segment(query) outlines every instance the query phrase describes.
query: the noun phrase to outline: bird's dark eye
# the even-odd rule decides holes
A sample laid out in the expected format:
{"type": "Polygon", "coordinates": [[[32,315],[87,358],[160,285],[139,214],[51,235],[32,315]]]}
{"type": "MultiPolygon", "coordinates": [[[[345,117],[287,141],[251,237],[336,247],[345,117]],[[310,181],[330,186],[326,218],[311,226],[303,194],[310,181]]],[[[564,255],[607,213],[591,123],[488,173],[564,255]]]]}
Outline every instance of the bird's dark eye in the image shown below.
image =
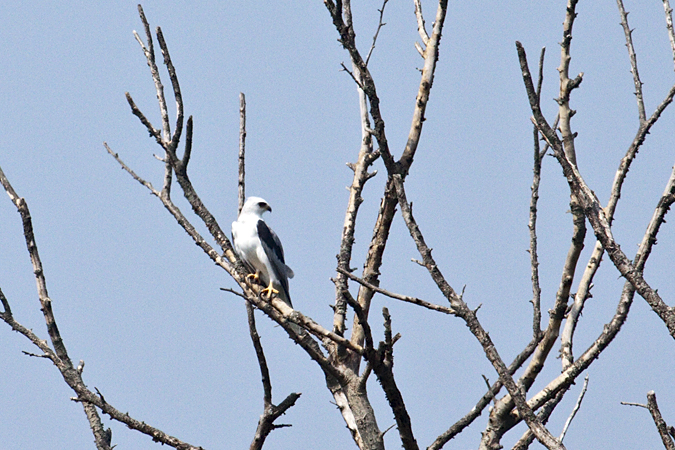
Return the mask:
{"type": "Polygon", "coordinates": [[[259,207],[264,208],[266,205],[266,203],[264,202],[259,202],[258,205],[259,207]]]}

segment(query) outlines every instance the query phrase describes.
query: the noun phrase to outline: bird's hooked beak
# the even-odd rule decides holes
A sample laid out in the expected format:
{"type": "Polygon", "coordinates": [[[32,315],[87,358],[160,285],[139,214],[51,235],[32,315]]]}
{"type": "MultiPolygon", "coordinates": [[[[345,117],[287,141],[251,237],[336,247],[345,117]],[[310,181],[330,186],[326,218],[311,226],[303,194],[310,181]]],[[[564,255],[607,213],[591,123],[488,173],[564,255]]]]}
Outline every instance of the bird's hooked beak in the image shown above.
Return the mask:
{"type": "Polygon", "coordinates": [[[263,209],[270,212],[271,214],[272,210],[271,205],[270,207],[268,203],[263,209]]]}

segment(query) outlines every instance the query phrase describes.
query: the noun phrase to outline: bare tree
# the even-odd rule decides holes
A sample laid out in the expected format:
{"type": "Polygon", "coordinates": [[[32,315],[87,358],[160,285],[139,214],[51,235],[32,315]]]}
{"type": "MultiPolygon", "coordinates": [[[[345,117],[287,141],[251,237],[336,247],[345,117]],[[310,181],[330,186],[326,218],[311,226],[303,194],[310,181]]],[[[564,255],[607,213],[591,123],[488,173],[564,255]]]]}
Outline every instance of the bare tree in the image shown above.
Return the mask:
{"type": "MultiPolygon", "coordinates": [[[[384,23],[386,0],[380,5],[378,26],[364,53],[357,43],[350,1],[323,0],[350,63],[341,67],[354,82],[359,101],[361,145],[349,167],[353,172],[333,281],[335,286],[332,324],[321,324],[276,297],[261,295],[264,287],[249,281],[247,270],[234,251],[227,233],[207,207],[190,178],[188,168],[192,153],[193,117],[186,118],[180,84],[161,27],[154,34],[139,4],[139,12],[146,36],[134,34],[147,60],[159,104],[161,125],[156,127],[127,92],[126,97],[131,110],[162,150],[163,178],[159,189],[135,172],[107,143],[103,146],[125,171],[157,198],[183,230],[215,265],[226,272],[236,283],[240,290],[224,289],[245,301],[250,334],[261,373],[263,389],[263,411],[250,448],[261,449],[271,431],[288,425],[275,423],[301,396],[297,393],[288,394],[279,404],[272,403],[272,378],[255,322],[256,310],[283,328],[291,340],[311,358],[329,391],[356,446],[362,450],[385,449],[384,437],[367,386],[374,375],[386,399],[404,450],[420,449],[405,399],[394,372],[394,347],[400,336],[388,308],[371,317],[372,300],[376,294],[461,320],[475,338],[498,377],[472,409],[425,446],[429,449],[440,449],[474,422],[490,404],[487,424],[478,441],[480,449],[502,449],[505,436],[524,420],[528,427],[513,448],[527,448],[535,439],[549,449],[564,449],[563,438],[582,401],[589,377],[559,437],[547,427],[548,419],[575,382],[611,344],[626,321],[636,293],[647,303],[675,339],[675,313],[643,274],[665,216],[675,200],[675,169],[667,181],[662,197],[653,199],[654,211],[635,255],[627,255],[613,235],[612,222],[628,171],[651,130],[675,96],[674,84],[653,111],[646,110],[628,15],[621,0],[617,0],[638,106],[638,130],[621,158],[612,186],[591,189],[578,166],[574,126],[573,93],[582,86],[583,73],[573,77],[570,67],[577,0],[569,0],[564,11],[556,118],[545,118],[541,105],[545,51],[539,54],[537,76],[532,75],[524,46],[518,41],[515,46],[533,122],[533,175],[529,222],[533,316],[518,326],[532,328],[532,338],[522,349],[507,348],[518,356],[506,362],[478,317],[479,303],[469,305],[444,275],[423,232],[425,224],[416,221],[406,183],[421,140],[448,11],[448,0],[438,0],[431,29],[427,25],[420,0],[413,0],[419,38],[415,45],[422,59],[418,91],[410,106],[412,119],[404,148],[391,149],[376,82],[368,66],[384,23]],[[560,284],[554,298],[542,298],[538,269],[537,216],[542,163],[549,151],[560,166],[568,184],[571,215],[570,247],[560,273],[560,284]],[[398,211],[419,253],[418,260],[448,304],[442,305],[391,291],[380,285],[383,258],[398,211]],[[590,346],[575,357],[574,340],[585,303],[591,296],[594,278],[605,253],[625,283],[613,317],[601,329],[590,346]],[[376,220],[371,224],[358,214],[366,184],[376,173],[374,165],[381,160],[386,180],[376,220]],[[356,274],[353,248],[356,226],[374,228],[362,271],[356,274]],[[176,104],[176,121],[171,120],[153,40],[157,39],[176,104]],[[558,364],[551,353],[557,345],[562,359],[559,375],[544,380],[543,367],[558,364]],[[193,211],[189,218],[174,202],[172,189],[176,183],[193,211]],[[580,265],[583,247],[590,241],[594,248],[586,265],[580,265]],[[609,200],[603,207],[594,191],[609,190],[609,200]],[[541,319],[543,305],[550,305],[548,322],[542,330],[541,319]],[[192,222],[196,218],[208,230],[209,238],[203,237],[192,222]],[[384,335],[378,338],[373,331],[375,321],[384,323],[384,335]]],[[[2,319],[41,351],[30,356],[47,358],[56,366],[85,412],[99,450],[112,448],[112,433],[102,425],[99,413],[177,449],[200,449],[124,413],[107,402],[101,392],[87,388],[83,380],[84,361],[74,366],[56,325],[26,201],[18,195],[0,169],[0,181],[19,212],[37,284],[38,295],[51,345],[14,319],[9,301],[1,291],[2,319]]],[[[245,197],[246,102],[241,94],[238,195],[240,210],[245,197]]],[[[665,448],[674,448],[673,432],[660,413],[654,392],[648,393],[648,407],[665,448]]],[[[669,0],[664,0],[665,21],[675,61],[675,34],[669,0]]]]}

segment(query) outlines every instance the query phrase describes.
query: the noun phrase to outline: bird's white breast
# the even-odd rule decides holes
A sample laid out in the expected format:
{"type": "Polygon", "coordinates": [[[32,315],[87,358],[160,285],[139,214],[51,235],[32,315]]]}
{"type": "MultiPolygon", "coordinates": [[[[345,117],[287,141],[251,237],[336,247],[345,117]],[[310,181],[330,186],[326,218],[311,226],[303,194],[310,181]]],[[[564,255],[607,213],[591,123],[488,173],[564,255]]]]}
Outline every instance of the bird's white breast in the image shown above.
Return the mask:
{"type": "Polygon", "coordinates": [[[243,260],[253,267],[258,272],[261,274],[267,283],[269,280],[268,270],[265,263],[267,259],[261,244],[257,231],[257,217],[255,221],[235,222],[232,225],[232,231],[234,238],[234,244],[235,250],[243,260]]]}

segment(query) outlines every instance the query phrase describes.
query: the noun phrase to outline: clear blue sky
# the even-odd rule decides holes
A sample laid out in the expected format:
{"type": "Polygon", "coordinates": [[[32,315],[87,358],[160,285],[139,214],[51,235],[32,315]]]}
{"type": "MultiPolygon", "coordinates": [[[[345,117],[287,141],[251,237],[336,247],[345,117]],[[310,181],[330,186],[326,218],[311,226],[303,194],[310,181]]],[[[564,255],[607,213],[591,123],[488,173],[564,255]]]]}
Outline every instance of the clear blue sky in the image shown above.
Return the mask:
{"type": "MultiPolygon", "coordinates": [[[[156,126],[160,125],[154,87],[132,29],[143,31],[134,1],[9,3],[0,4],[0,166],[30,207],[56,317],[73,360],[85,359],[84,379],[118,409],[193,444],[209,449],[248,447],[262,408],[262,389],[241,299],[218,290],[235,284],[196,247],[155,198],[123,172],[103,148],[103,140],[141,175],[159,187],[164,168],[152,155],[160,150],[130,111],[123,94],[128,91],[156,126]]],[[[143,4],[151,26],[161,25],[181,82],[186,111],[195,117],[195,134],[190,176],[204,201],[226,230],[237,214],[236,166],[239,91],[246,93],[248,106],[247,193],[267,199],[275,211],[267,219],[283,240],[288,262],[297,275],[290,283],[295,307],[326,326],[332,323],[333,277],[351,174],[345,163],[356,159],[360,137],[356,88],[339,63],[348,61],[322,2],[260,2],[244,1],[191,3],[148,1],[143,4]]],[[[531,176],[532,131],[514,43],[521,40],[534,67],[541,47],[547,46],[543,108],[550,120],[555,116],[559,51],[565,2],[451,2],[422,140],[407,185],[415,214],[445,276],[473,308],[482,305],[479,316],[507,363],[528,342],[531,332],[530,282],[527,221],[531,176]]],[[[618,339],[591,368],[587,397],[565,441],[568,448],[656,448],[661,445],[647,411],[620,405],[620,401],[646,402],[646,392],[655,389],[666,420],[675,424],[674,345],[663,324],[638,297],[618,339]]],[[[381,337],[380,307],[391,308],[394,330],[403,336],[395,348],[395,373],[411,415],[418,443],[424,447],[471,408],[484,391],[483,373],[493,382],[497,377],[462,321],[377,297],[371,310],[376,334],[381,337]]],[[[614,173],[637,128],[637,112],[622,29],[614,2],[580,1],[572,48],[572,73],[585,72],[584,82],[572,99],[580,171],[604,203],[614,173]]],[[[3,449],[94,448],[81,406],[70,401],[72,394],[49,361],[24,356],[20,350],[35,351],[27,341],[0,325],[0,440],[3,449]]],[[[265,448],[354,448],[319,370],[282,330],[260,315],[258,322],[271,370],[275,402],[293,391],[304,395],[281,421],[294,426],[273,432],[265,448]]],[[[398,156],[406,142],[422,62],[412,44],[418,39],[412,1],[391,0],[370,66],[377,85],[391,149],[398,156]]],[[[634,253],[675,160],[675,113],[669,109],[650,135],[630,173],[614,224],[616,237],[630,258],[634,253]]],[[[541,191],[539,238],[544,313],[552,304],[571,233],[567,185],[554,158],[545,158],[541,191]]],[[[47,338],[17,212],[7,197],[0,201],[0,283],[18,321],[47,338]]],[[[675,80],[662,7],[630,1],[628,7],[649,115],[675,80]]],[[[382,287],[444,304],[426,272],[409,260],[419,257],[398,215],[382,265],[382,287]]],[[[575,347],[577,354],[593,341],[613,314],[623,282],[606,260],[580,324],[575,347]]],[[[675,304],[675,232],[668,222],[648,264],[646,277],[669,304],[675,304]]],[[[362,267],[385,177],[381,174],[367,184],[352,266],[362,267]]],[[[376,27],[380,1],[354,4],[358,46],[366,52],[376,27]]],[[[158,448],[150,439],[106,419],[118,448],[158,448]]],[[[373,376],[369,390],[383,430],[395,423],[373,376]]],[[[488,414],[445,448],[476,448],[488,414]]],[[[551,431],[558,435],[580,388],[580,382],[551,419],[551,431]]],[[[560,361],[551,359],[535,390],[560,372],[560,361]]],[[[388,448],[400,446],[395,430],[385,436],[388,448]]],[[[425,1],[427,26],[433,22],[434,2],[425,1]]],[[[580,266],[584,266],[594,242],[590,232],[580,266]]],[[[186,214],[190,210],[176,189],[174,196],[186,214]]],[[[521,435],[516,431],[503,442],[508,446],[521,435]]]]}

